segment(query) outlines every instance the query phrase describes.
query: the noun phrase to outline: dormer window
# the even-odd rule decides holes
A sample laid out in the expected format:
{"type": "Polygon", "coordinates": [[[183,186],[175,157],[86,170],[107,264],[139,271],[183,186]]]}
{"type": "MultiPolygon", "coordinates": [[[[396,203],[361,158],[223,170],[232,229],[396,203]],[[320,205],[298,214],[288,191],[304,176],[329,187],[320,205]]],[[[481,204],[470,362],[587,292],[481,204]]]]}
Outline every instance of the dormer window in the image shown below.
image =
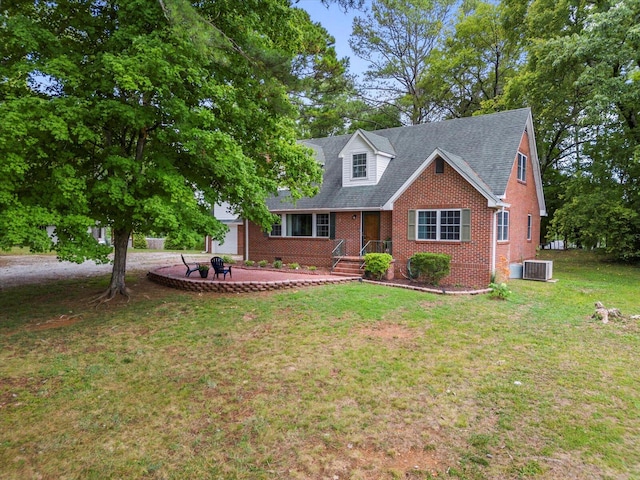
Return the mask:
{"type": "Polygon", "coordinates": [[[352,159],[352,178],[367,178],[367,153],[356,153],[358,154],[353,154],[352,159]]]}
{"type": "Polygon", "coordinates": [[[388,138],[358,129],[350,138],[338,154],[338,158],[342,159],[342,187],[356,187],[377,185],[395,155],[395,151],[388,138]]]}

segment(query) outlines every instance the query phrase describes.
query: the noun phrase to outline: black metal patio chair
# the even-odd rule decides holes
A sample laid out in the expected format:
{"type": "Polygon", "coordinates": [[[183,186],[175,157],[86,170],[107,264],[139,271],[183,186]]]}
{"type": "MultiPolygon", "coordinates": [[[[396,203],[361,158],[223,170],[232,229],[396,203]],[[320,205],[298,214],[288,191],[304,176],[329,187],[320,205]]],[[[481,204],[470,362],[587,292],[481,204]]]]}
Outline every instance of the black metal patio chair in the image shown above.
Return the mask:
{"type": "Polygon", "coordinates": [[[231,270],[231,266],[225,267],[223,259],[218,256],[211,258],[211,264],[214,270],[214,274],[216,278],[219,278],[219,274],[223,274],[223,280],[227,279],[226,278],[226,274],[229,274],[231,279],[232,277],[231,270]]]}
{"type": "Polygon", "coordinates": [[[185,276],[189,277],[192,272],[198,271],[199,264],[197,263],[188,263],[185,259],[183,255],[181,253],[181,257],[183,262],[187,269],[185,276]]]}

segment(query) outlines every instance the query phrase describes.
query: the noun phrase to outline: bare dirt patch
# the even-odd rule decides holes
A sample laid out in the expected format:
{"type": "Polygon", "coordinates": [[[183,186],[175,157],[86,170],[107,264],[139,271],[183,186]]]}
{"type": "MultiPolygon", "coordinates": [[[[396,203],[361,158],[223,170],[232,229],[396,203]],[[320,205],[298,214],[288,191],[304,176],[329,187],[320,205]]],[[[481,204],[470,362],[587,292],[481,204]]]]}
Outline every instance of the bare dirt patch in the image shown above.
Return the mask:
{"type": "Polygon", "coordinates": [[[48,397],[59,388],[61,383],[60,379],[55,378],[27,377],[19,377],[15,378],[7,377],[0,377],[0,410],[9,407],[18,407],[24,404],[27,392],[29,396],[36,396],[42,398],[48,397]]]}
{"type": "Polygon", "coordinates": [[[380,338],[385,340],[396,339],[411,339],[416,337],[416,332],[404,326],[391,323],[382,322],[373,326],[360,329],[358,332],[362,335],[368,337],[380,338]]]}
{"type": "Polygon", "coordinates": [[[29,331],[40,331],[55,328],[69,326],[77,323],[83,320],[83,316],[79,314],[77,315],[62,315],[45,321],[32,324],[26,326],[25,329],[29,331]]]}
{"type": "Polygon", "coordinates": [[[362,467],[371,466],[376,466],[371,476],[366,478],[375,479],[380,471],[388,471],[396,475],[401,475],[405,478],[430,478],[427,476],[437,475],[441,466],[438,461],[433,451],[422,451],[415,448],[412,448],[407,451],[390,455],[388,453],[372,450],[364,450],[360,452],[362,456],[361,461],[362,467]]]}

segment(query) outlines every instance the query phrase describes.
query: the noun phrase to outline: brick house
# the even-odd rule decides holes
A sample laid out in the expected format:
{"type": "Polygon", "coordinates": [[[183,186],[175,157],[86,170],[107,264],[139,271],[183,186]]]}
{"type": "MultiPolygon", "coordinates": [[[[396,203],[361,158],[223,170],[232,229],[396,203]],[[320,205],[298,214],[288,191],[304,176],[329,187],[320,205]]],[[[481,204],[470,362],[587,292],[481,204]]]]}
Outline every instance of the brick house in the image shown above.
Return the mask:
{"type": "Polygon", "coordinates": [[[285,263],[331,267],[338,261],[338,266],[371,251],[387,251],[393,255],[396,276],[406,273],[407,260],[416,252],[445,253],[451,255],[451,273],[441,284],[485,288],[494,272],[499,278],[508,275],[509,265],[535,257],[540,235],[540,220],[546,213],[530,108],[493,114],[369,132],[361,130],[349,135],[307,140],[303,142],[315,151],[317,161],[323,165],[324,175],[321,191],[315,197],[301,199],[295,205],[288,201],[286,192],[269,200],[268,207],[282,219],[270,232],[264,232],[257,225],[247,222],[240,228],[239,245],[245,257],[256,261],[281,259],[285,263]]]}

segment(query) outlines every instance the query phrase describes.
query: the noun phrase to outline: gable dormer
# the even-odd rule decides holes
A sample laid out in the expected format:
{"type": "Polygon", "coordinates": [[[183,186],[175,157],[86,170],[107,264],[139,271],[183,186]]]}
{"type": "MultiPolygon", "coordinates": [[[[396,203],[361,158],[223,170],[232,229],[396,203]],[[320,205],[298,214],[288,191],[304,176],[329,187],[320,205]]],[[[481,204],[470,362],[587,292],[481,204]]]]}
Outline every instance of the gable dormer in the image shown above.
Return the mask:
{"type": "Polygon", "coordinates": [[[379,181],[390,162],[395,156],[395,151],[389,140],[385,137],[358,129],[351,137],[338,156],[342,159],[342,187],[370,185],[376,185],[379,181]]]}

